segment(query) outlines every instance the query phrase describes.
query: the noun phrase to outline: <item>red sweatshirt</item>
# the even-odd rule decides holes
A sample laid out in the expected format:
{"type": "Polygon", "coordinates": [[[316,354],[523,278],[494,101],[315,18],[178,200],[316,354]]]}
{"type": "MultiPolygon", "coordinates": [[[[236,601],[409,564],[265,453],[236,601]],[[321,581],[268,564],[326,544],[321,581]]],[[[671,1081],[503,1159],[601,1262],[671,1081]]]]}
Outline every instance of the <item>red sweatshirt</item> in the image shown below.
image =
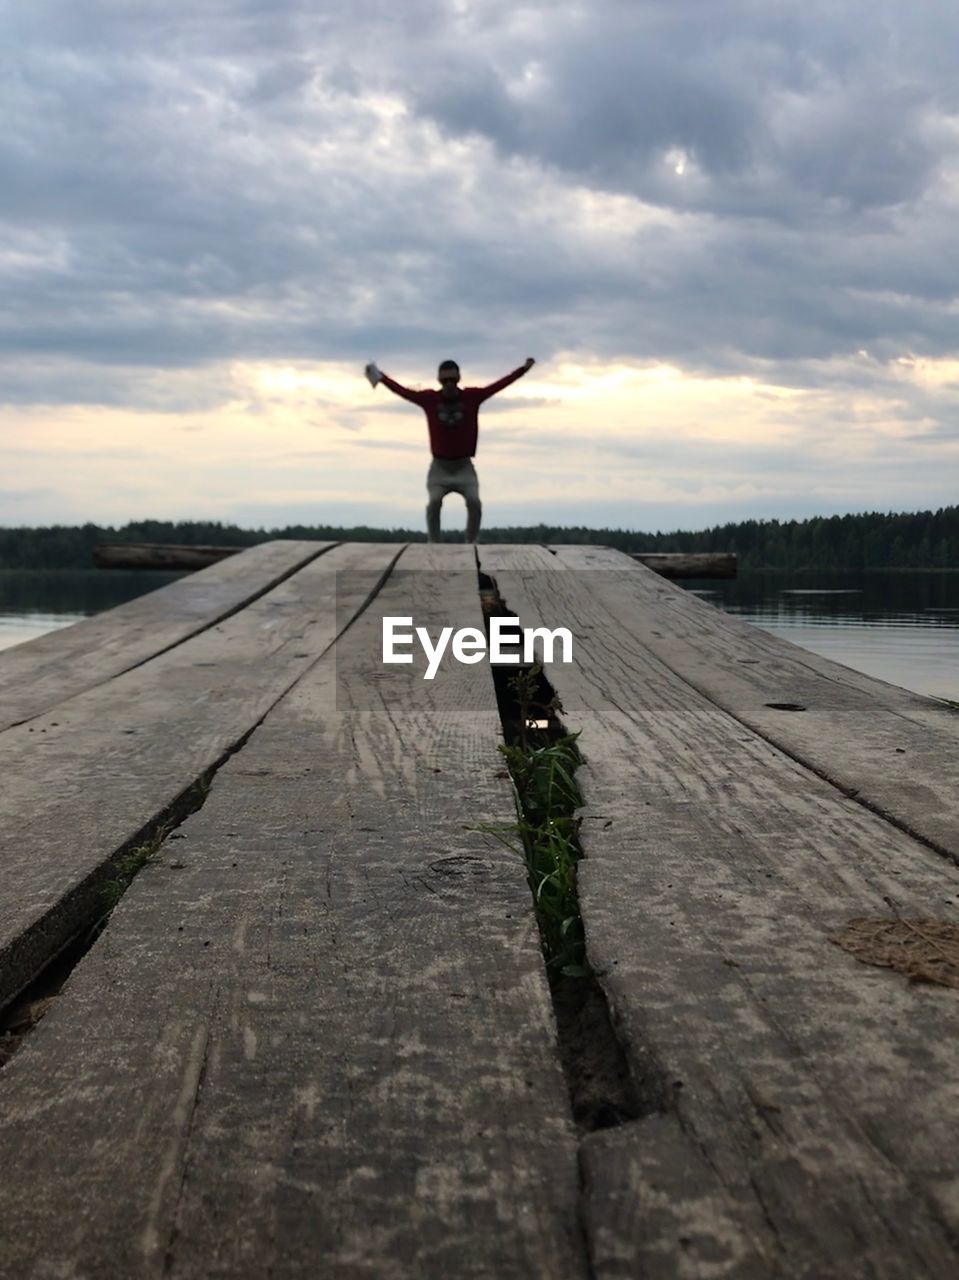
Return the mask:
{"type": "Polygon", "coordinates": [[[521,367],[485,387],[463,387],[456,398],[446,399],[440,389],[412,390],[403,386],[381,371],[382,381],[394,393],[422,407],[427,415],[432,456],[443,459],[455,459],[474,456],[477,450],[478,410],[481,403],[515,381],[527,371],[521,367]]]}

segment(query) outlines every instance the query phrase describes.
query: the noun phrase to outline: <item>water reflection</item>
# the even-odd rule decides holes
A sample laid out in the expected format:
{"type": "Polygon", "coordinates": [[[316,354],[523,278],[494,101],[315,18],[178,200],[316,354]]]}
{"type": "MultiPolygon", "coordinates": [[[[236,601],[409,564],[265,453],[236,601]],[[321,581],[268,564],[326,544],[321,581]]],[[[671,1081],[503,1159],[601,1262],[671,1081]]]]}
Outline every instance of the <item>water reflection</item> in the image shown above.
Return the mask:
{"type": "Polygon", "coordinates": [[[9,616],[0,611],[0,649],[7,648],[34,638],[56,629],[69,625],[78,620],[77,615],[41,614],[26,616],[9,616]]]}
{"type": "Polygon", "coordinates": [[[913,571],[908,573],[814,574],[793,575],[745,572],[732,582],[690,584],[697,594],[723,609],[807,649],[894,684],[935,696],[959,701],[959,573],[913,571]]]}
{"type": "Polygon", "coordinates": [[[29,640],[48,631],[72,624],[82,618],[110,608],[160,587],[182,575],[168,572],[140,571],[60,571],[0,570],[0,649],[29,640]]]}

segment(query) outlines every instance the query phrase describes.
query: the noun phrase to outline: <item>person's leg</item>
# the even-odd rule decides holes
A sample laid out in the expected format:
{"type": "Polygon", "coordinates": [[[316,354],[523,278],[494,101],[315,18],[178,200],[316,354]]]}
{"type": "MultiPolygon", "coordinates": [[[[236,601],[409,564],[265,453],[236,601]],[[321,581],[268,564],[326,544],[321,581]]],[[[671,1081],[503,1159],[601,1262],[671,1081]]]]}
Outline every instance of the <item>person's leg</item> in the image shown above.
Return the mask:
{"type": "Polygon", "coordinates": [[[460,489],[465,499],[467,511],[466,543],[476,543],[481,523],[482,507],[479,495],[479,486],[478,479],[472,462],[467,462],[468,471],[464,468],[465,475],[460,489]]]}
{"type": "Polygon", "coordinates": [[[434,495],[431,490],[429,501],[426,508],[427,539],[428,543],[437,543],[441,541],[441,515],[442,495],[434,495]]]}
{"type": "Polygon", "coordinates": [[[442,501],[447,489],[438,473],[435,462],[431,464],[427,479],[428,503],[426,509],[427,539],[429,543],[438,543],[441,539],[441,530],[440,518],[442,501]]]}
{"type": "Polygon", "coordinates": [[[482,506],[478,496],[466,499],[467,512],[466,543],[476,543],[481,523],[482,506]]]}

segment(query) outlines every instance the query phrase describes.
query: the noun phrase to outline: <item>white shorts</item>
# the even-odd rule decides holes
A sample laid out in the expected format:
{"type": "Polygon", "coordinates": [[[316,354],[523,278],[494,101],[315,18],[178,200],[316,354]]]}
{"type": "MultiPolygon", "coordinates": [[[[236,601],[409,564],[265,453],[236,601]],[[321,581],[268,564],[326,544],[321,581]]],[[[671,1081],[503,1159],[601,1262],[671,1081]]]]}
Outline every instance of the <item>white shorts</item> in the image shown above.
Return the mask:
{"type": "Polygon", "coordinates": [[[427,477],[427,488],[430,501],[442,500],[448,493],[459,493],[468,501],[479,501],[478,477],[471,459],[467,458],[447,459],[433,458],[427,477]]]}

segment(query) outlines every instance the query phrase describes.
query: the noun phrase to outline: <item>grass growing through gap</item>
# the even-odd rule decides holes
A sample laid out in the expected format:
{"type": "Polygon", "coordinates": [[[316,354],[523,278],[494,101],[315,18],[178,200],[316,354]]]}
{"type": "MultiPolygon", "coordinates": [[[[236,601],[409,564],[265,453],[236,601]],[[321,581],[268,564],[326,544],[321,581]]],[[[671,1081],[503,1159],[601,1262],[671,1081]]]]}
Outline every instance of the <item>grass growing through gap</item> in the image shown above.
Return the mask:
{"type": "Polygon", "coordinates": [[[185,817],[201,808],[209,792],[212,779],[212,772],[207,772],[199,777],[174,805],[167,815],[144,841],[123,853],[112,865],[112,875],[104,884],[101,893],[102,914],[91,929],[91,937],[101,932],[122,897],[141,868],[155,858],[170,833],[178,827],[185,817]]]}
{"type": "Polygon", "coordinates": [[[585,943],[576,890],[576,864],[581,854],[578,842],[579,820],[573,815],[583,801],[573,775],[581,759],[576,743],[578,733],[556,738],[534,727],[537,712],[553,713],[555,706],[541,706],[534,701],[540,668],[534,667],[515,676],[509,683],[515,694],[519,715],[516,741],[498,747],[505,757],[513,785],[518,817],[517,824],[504,829],[487,826],[480,828],[511,849],[515,847],[509,836],[520,837],[530,886],[533,893],[547,967],[553,976],[584,977],[590,972],[585,960],[585,943]]]}
{"type": "Polygon", "coordinates": [[[103,886],[102,895],[103,918],[96,925],[100,929],[117,905],[128,887],[141,868],[155,857],[173,826],[172,823],[159,826],[146,841],[130,849],[114,862],[112,867],[113,875],[103,886]]]}

